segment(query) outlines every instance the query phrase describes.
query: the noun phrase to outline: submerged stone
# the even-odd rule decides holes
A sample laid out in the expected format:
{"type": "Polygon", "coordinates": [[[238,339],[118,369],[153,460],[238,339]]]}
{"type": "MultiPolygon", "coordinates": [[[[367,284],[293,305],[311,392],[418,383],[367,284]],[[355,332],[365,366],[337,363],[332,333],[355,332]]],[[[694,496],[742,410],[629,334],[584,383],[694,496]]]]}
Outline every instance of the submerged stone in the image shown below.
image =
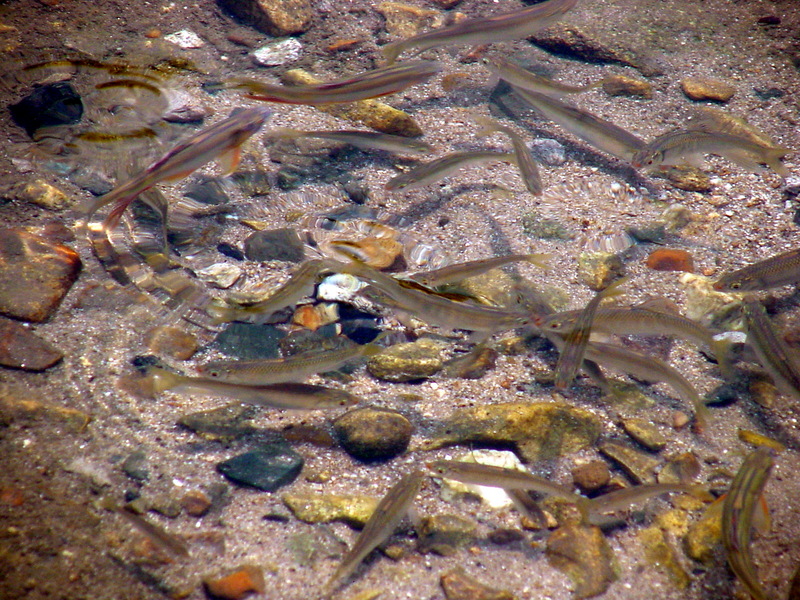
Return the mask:
{"type": "Polygon", "coordinates": [[[685,549],[689,557],[704,564],[710,564],[714,562],[716,550],[721,543],[722,521],[722,511],[719,506],[712,504],[705,512],[701,518],[690,526],[684,542],[685,549]]]}
{"type": "Polygon", "coordinates": [[[453,556],[459,548],[471,543],[475,539],[477,526],[473,521],[457,515],[445,514],[440,514],[423,518],[417,528],[419,540],[418,545],[422,553],[433,552],[442,556],[453,556]]]}
{"type": "Polygon", "coordinates": [[[49,368],[57,363],[63,358],[63,354],[48,342],[37,335],[30,329],[15,321],[0,317],[0,365],[30,371],[42,371],[49,368]]]}
{"type": "Polygon", "coordinates": [[[680,558],[674,547],[668,542],[661,528],[653,525],[639,532],[638,537],[645,549],[645,557],[649,564],[664,572],[679,589],[685,589],[691,584],[691,576],[682,565],[680,558]]]}
{"type": "Polygon", "coordinates": [[[9,106],[10,112],[15,123],[24,129],[32,137],[39,128],[61,125],[69,125],[77,123],[81,120],[83,112],[83,104],[80,96],[68,82],[57,82],[37,87],[27,96],[17,103],[9,106]]]}
{"type": "Polygon", "coordinates": [[[444,591],[447,600],[515,600],[515,595],[506,590],[500,590],[487,586],[479,581],[467,575],[462,567],[457,567],[442,575],[441,580],[441,585],[444,591]]]}
{"type": "Polygon", "coordinates": [[[684,78],[680,83],[682,90],[687,97],[694,101],[709,100],[724,103],[731,99],[737,89],[727,82],[707,77],[698,76],[684,78]]]}
{"type": "Polygon", "coordinates": [[[263,324],[232,323],[219,333],[214,341],[213,346],[233,358],[244,359],[278,358],[279,354],[279,342],[287,335],[283,331],[269,324],[263,324]]]}
{"type": "Polygon", "coordinates": [[[652,98],[652,85],[646,81],[622,75],[611,75],[604,78],[602,86],[603,90],[610,96],[625,96],[638,97],[646,99],[652,98]]]}
{"type": "Polygon", "coordinates": [[[594,291],[600,291],[606,288],[614,281],[625,275],[625,267],[621,259],[617,254],[605,252],[583,252],[579,255],[578,262],[578,274],[584,284],[594,291]]]}
{"type": "Polygon", "coordinates": [[[350,455],[361,460],[385,460],[398,455],[405,451],[410,441],[413,430],[413,426],[408,419],[396,411],[389,409],[377,407],[365,407],[349,411],[337,418],[334,422],[334,429],[339,442],[350,455]]]}
{"type": "Polygon", "coordinates": [[[230,573],[219,577],[205,577],[203,581],[210,596],[224,600],[240,600],[251,593],[264,593],[265,585],[262,567],[254,565],[243,565],[230,573]]]}
{"type": "Polygon", "coordinates": [[[214,409],[187,414],[179,419],[178,423],[205,438],[213,440],[232,440],[252,433],[257,430],[247,422],[258,412],[254,406],[246,406],[239,403],[232,403],[214,409]]]}
{"type": "Polygon", "coordinates": [[[577,466],[572,469],[572,473],[573,481],[578,488],[583,493],[596,493],[608,484],[612,478],[608,467],[606,463],[598,460],[593,461],[577,466]]]}
{"type": "Polygon", "coordinates": [[[385,381],[402,382],[417,380],[427,378],[441,370],[444,364],[441,355],[442,343],[427,338],[423,338],[413,342],[397,344],[385,349],[370,358],[367,364],[367,369],[372,376],[385,381]]]}
{"type": "Polygon", "coordinates": [[[667,439],[660,431],[657,426],[649,420],[640,418],[629,418],[622,421],[622,425],[627,434],[635,441],[651,451],[657,452],[663,449],[667,444],[667,439]]]}
{"type": "Polygon", "coordinates": [[[292,482],[299,475],[304,463],[303,458],[288,445],[280,443],[266,444],[259,448],[239,455],[221,463],[217,464],[217,470],[232,482],[242,485],[253,487],[263,491],[274,492],[279,488],[292,482]]]}
{"type": "Polygon", "coordinates": [[[290,493],[282,495],[282,500],[296,518],[307,523],[313,524],[340,521],[356,527],[363,527],[374,511],[379,501],[371,496],[348,494],[334,494],[302,492],[294,494],[290,493]]]}
{"type": "Polygon", "coordinates": [[[257,231],[244,240],[244,254],[250,260],[260,262],[278,260],[296,263],[302,262],[305,256],[304,244],[296,230],[287,228],[266,231],[257,231]]]}
{"type": "Polygon", "coordinates": [[[661,463],[660,460],[624,444],[609,440],[599,445],[598,448],[604,455],[618,463],[625,473],[637,484],[650,484],[656,482],[655,475],[655,471],[661,463]]]}
{"type": "Polygon", "coordinates": [[[583,526],[571,523],[562,526],[552,532],[547,542],[546,553],[549,564],[566,574],[574,583],[574,597],[579,599],[592,597],[604,593],[617,577],[615,570],[613,551],[599,528],[594,526],[583,526]]]}
{"type": "Polygon", "coordinates": [[[276,37],[291,35],[304,32],[310,27],[315,12],[313,3],[308,0],[218,0],[219,4],[240,19],[263,32],[276,37]]]}

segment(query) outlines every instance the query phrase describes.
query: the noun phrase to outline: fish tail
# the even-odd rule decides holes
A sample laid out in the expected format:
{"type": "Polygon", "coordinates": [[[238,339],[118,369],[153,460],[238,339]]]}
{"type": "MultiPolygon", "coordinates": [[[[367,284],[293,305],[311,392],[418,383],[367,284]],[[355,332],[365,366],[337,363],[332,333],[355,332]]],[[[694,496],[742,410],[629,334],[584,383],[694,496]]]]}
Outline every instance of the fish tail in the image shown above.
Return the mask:
{"type": "Polygon", "coordinates": [[[214,324],[217,325],[230,322],[235,320],[238,311],[234,308],[226,305],[218,301],[213,300],[204,308],[208,314],[212,319],[214,324]]]}
{"type": "Polygon", "coordinates": [[[548,262],[552,256],[548,253],[534,253],[527,255],[526,261],[539,267],[545,270],[549,270],[549,266],[548,262]]]}
{"type": "Polygon", "coordinates": [[[698,397],[697,398],[694,403],[695,415],[694,414],[695,419],[691,429],[697,434],[701,434],[706,430],[709,418],[709,410],[702,398],[698,397]]]}
{"type": "Polygon", "coordinates": [[[387,66],[393,64],[404,50],[404,39],[399,41],[393,42],[386,45],[381,48],[382,53],[387,62],[387,66]]]}
{"type": "Polygon", "coordinates": [[[774,148],[770,148],[765,154],[766,157],[765,162],[769,167],[782,177],[786,177],[790,174],[780,159],[791,151],[789,148],[781,147],[776,147],[774,148]]]}
{"type": "Polygon", "coordinates": [[[711,349],[718,363],[723,376],[727,378],[731,377],[732,373],[732,368],[730,360],[730,351],[732,344],[731,340],[724,338],[719,339],[715,339],[711,349]]]}

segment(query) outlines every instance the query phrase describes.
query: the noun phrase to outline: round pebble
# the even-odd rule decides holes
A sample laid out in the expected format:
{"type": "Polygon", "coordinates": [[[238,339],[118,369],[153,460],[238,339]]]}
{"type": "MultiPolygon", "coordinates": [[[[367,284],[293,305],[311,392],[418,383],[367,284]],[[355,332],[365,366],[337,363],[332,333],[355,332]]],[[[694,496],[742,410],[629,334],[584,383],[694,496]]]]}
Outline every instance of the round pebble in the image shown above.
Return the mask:
{"type": "Polygon", "coordinates": [[[382,460],[391,458],[400,454],[405,451],[409,443],[413,429],[412,424],[401,414],[393,410],[374,407],[366,407],[349,411],[334,421],[334,429],[339,442],[350,455],[361,460],[382,460]]]}

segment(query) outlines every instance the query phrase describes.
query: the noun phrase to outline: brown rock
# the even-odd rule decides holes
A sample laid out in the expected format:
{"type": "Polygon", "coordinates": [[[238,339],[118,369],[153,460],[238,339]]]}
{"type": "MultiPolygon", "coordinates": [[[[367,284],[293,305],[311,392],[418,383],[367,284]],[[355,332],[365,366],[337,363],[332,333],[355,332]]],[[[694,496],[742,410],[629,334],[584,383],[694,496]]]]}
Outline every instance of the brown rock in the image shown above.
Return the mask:
{"type": "Polygon", "coordinates": [[[649,255],[646,261],[646,266],[652,270],[663,271],[680,271],[692,273],[694,270],[693,259],[691,254],[685,250],[661,248],[654,251],[649,255]]]}
{"type": "Polygon", "coordinates": [[[608,466],[602,461],[595,460],[585,464],[575,467],[572,471],[573,480],[575,484],[582,492],[587,493],[596,492],[608,484],[611,478],[611,475],[608,466]]]}
{"type": "Polygon", "coordinates": [[[15,368],[32,371],[42,371],[52,366],[63,358],[63,354],[46,341],[39,337],[29,329],[14,321],[0,317],[0,365],[15,368]]]}
{"type": "Polygon", "coordinates": [[[475,579],[467,575],[462,567],[457,567],[441,576],[441,584],[447,600],[514,600],[515,596],[510,592],[506,590],[498,590],[487,586],[475,579]]]}
{"type": "Polygon", "coordinates": [[[603,80],[602,88],[608,94],[612,96],[629,96],[647,99],[652,98],[652,85],[646,81],[629,77],[622,75],[610,75],[603,80]]]}
{"type": "Polygon", "coordinates": [[[614,568],[613,552],[600,529],[594,526],[583,526],[576,524],[569,524],[560,527],[552,532],[547,542],[546,555],[551,565],[563,572],[573,581],[575,598],[586,598],[598,595],[606,591],[611,583],[617,578],[614,568]]]}
{"type": "Polygon", "coordinates": [[[735,94],[736,88],[724,81],[703,77],[689,77],[683,79],[680,83],[682,90],[687,97],[695,101],[708,100],[726,103],[735,94]]]}
{"type": "Polygon", "coordinates": [[[334,422],[334,430],[339,441],[350,455],[362,460],[384,460],[395,456],[405,451],[410,440],[413,430],[413,426],[407,418],[394,410],[377,407],[365,407],[349,411],[338,418],[334,422]]]}
{"type": "Polygon", "coordinates": [[[79,255],[70,248],[47,240],[18,228],[0,228],[0,314],[24,320],[38,322],[44,321],[55,311],[64,296],[77,278],[81,265],[79,255]]]}
{"type": "Polygon", "coordinates": [[[265,588],[263,573],[261,568],[253,565],[244,565],[234,572],[222,577],[216,578],[209,577],[204,579],[204,583],[208,591],[212,596],[226,600],[238,600],[246,596],[251,593],[263,593],[265,588]]]}
{"type": "Polygon", "coordinates": [[[291,35],[303,32],[310,28],[314,12],[313,3],[309,0],[220,0],[221,5],[239,18],[264,32],[274,36],[282,36],[291,35]]]}
{"type": "Polygon", "coordinates": [[[653,173],[654,176],[663,178],[670,182],[675,188],[686,191],[706,193],[712,190],[712,185],[709,177],[703,171],[696,167],[683,165],[668,167],[666,171],[653,173]]]}
{"type": "Polygon", "coordinates": [[[198,342],[194,335],[179,328],[170,326],[161,326],[151,329],[146,336],[146,343],[150,351],[156,355],[163,356],[177,360],[187,360],[192,357],[198,348],[198,342]]]}
{"type": "Polygon", "coordinates": [[[207,513],[212,504],[212,500],[206,493],[201,490],[188,490],[181,499],[180,503],[183,509],[190,515],[196,517],[200,517],[207,513]]]}
{"type": "Polygon", "coordinates": [[[386,31],[390,34],[405,38],[414,36],[425,31],[441,27],[444,23],[444,19],[438,11],[418,7],[398,2],[383,2],[377,6],[377,10],[384,16],[386,23],[386,31]]]}

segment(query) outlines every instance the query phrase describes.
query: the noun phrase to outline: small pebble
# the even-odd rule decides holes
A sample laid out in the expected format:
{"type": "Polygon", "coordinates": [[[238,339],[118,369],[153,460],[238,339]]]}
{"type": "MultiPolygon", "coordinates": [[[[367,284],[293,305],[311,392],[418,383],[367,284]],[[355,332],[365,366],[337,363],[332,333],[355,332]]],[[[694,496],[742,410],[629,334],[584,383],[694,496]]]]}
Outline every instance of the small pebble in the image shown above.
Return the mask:
{"type": "Polygon", "coordinates": [[[638,97],[648,99],[652,98],[652,86],[648,81],[633,78],[622,75],[612,75],[605,78],[602,85],[604,91],[611,96],[627,96],[638,97]]]}
{"type": "Polygon", "coordinates": [[[441,576],[441,584],[447,600],[515,600],[516,598],[512,593],[506,590],[498,590],[490,587],[467,575],[462,567],[457,567],[441,576]]]}
{"type": "Polygon", "coordinates": [[[145,337],[145,342],[149,351],[156,355],[177,360],[187,360],[193,356],[198,348],[198,342],[195,336],[189,332],[181,328],[170,326],[159,326],[150,330],[145,337]]]}
{"type": "Polygon", "coordinates": [[[427,378],[441,370],[443,366],[443,361],[441,355],[443,344],[427,338],[423,338],[413,342],[396,344],[371,357],[367,364],[367,369],[372,376],[385,381],[396,382],[412,381],[427,378]]]}
{"type": "Polygon", "coordinates": [[[433,516],[422,518],[417,528],[417,533],[419,538],[418,546],[421,553],[433,552],[442,556],[453,556],[459,548],[468,545],[475,540],[477,526],[473,521],[457,515],[447,514],[438,514],[433,516]]]}
{"type": "Polygon", "coordinates": [[[336,419],[334,423],[335,434],[343,447],[352,456],[364,461],[389,459],[402,453],[406,450],[413,432],[413,427],[409,420],[398,412],[389,409],[374,407],[366,407],[349,411],[336,419]]]}
{"type": "Polygon", "coordinates": [[[302,469],[304,462],[302,457],[290,447],[284,443],[266,444],[255,450],[241,454],[217,464],[217,470],[232,482],[242,485],[253,487],[263,491],[272,492],[283,486],[287,485],[296,479],[302,469]]]}
{"type": "Polygon", "coordinates": [[[303,47],[300,41],[295,38],[288,38],[283,40],[271,43],[254,50],[251,54],[254,63],[258,65],[268,67],[281,65],[298,60],[301,56],[303,47]]]}
{"type": "Polygon", "coordinates": [[[580,465],[572,469],[572,473],[573,481],[580,491],[587,494],[595,493],[607,485],[611,478],[610,470],[605,462],[596,460],[580,465]]]}
{"type": "Polygon", "coordinates": [[[687,97],[694,101],[708,100],[720,102],[724,103],[731,99],[736,92],[736,88],[725,81],[704,77],[689,77],[683,79],[680,83],[682,90],[687,97]]]}
{"type": "Polygon", "coordinates": [[[243,565],[230,574],[220,577],[206,577],[203,581],[210,595],[223,600],[239,600],[254,592],[260,594],[265,591],[265,585],[262,568],[254,565],[243,565]]]}
{"type": "Polygon", "coordinates": [[[244,246],[245,256],[250,260],[260,262],[278,260],[296,263],[302,262],[305,256],[304,245],[296,230],[288,228],[255,232],[245,239],[244,246]]]}
{"type": "Polygon", "coordinates": [[[651,252],[646,261],[646,266],[652,270],[661,271],[671,271],[694,272],[693,257],[689,252],[679,249],[674,249],[662,248],[651,252]]]}
{"type": "Polygon", "coordinates": [[[204,491],[195,489],[187,491],[180,499],[180,503],[183,509],[190,515],[196,517],[201,517],[206,514],[212,505],[212,500],[204,491]]]}
{"type": "Polygon", "coordinates": [[[164,36],[164,40],[172,43],[183,49],[195,49],[202,48],[204,44],[203,40],[195,33],[189,30],[181,30],[164,36]]]}
{"type": "Polygon", "coordinates": [[[15,368],[31,371],[42,371],[51,367],[60,361],[64,354],[48,342],[40,337],[30,329],[16,321],[0,317],[0,366],[15,368]]]}
{"type": "Polygon", "coordinates": [[[622,421],[623,428],[632,439],[649,450],[657,452],[666,447],[667,443],[667,439],[652,422],[646,419],[636,418],[627,418],[622,421]]]}

